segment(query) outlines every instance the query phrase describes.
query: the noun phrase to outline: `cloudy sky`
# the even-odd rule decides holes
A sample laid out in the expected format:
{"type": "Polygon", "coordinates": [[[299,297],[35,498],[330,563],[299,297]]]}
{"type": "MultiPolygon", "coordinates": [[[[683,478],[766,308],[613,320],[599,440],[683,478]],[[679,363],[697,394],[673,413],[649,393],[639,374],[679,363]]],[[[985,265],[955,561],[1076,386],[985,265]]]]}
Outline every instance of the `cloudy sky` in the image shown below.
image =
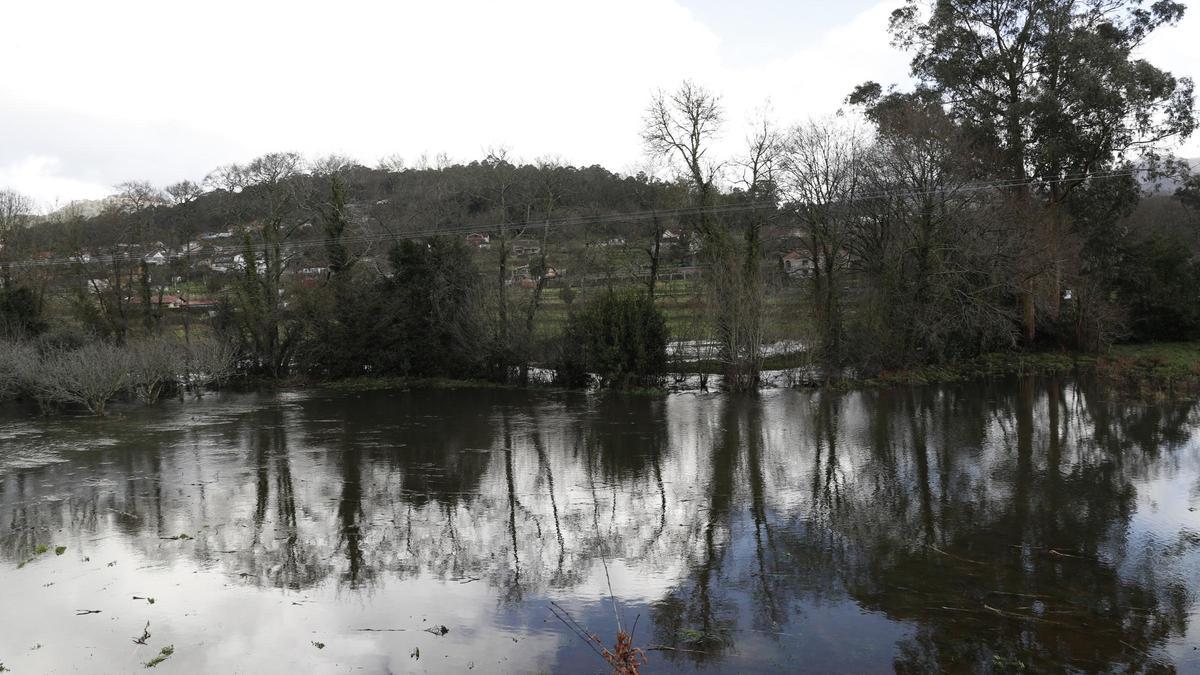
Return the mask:
{"type": "MultiPolygon", "coordinates": [[[[0,48],[0,185],[33,195],[46,209],[73,199],[103,196],[121,180],[146,179],[161,185],[187,178],[198,180],[217,165],[275,150],[295,150],[311,155],[341,152],[369,164],[394,153],[412,161],[424,152],[471,160],[500,145],[521,159],[554,155],[568,162],[629,170],[641,160],[638,127],[651,92],[689,77],[722,94],[728,112],[727,144],[741,140],[745,123],[768,101],[774,117],[784,122],[833,113],[853,85],[870,78],[886,83],[905,80],[907,57],[888,46],[885,19],[901,0],[506,0],[342,1],[210,0],[200,4],[156,0],[43,0],[2,3],[0,23],[8,27],[0,48]]],[[[1149,44],[1145,56],[1180,75],[1200,76],[1195,46],[1200,40],[1199,10],[1149,44]]],[[[1200,140],[1181,149],[1188,156],[1200,155],[1200,140]]]]}

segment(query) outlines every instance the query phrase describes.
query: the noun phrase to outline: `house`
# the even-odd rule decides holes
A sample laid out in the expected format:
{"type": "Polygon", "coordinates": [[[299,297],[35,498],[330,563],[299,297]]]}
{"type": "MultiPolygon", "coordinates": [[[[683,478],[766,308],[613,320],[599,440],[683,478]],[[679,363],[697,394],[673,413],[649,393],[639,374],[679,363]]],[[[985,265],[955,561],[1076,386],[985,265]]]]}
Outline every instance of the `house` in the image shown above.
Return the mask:
{"type": "MultiPolygon", "coordinates": [[[[161,296],[161,304],[170,309],[207,309],[216,307],[218,303],[216,300],[205,298],[191,298],[181,295],[174,295],[169,294],[161,296]]],[[[152,298],[152,302],[157,303],[159,302],[157,298],[152,298]]],[[[137,298],[133,302],[138,302],[137,298]]]]}
{"type": "Polygon", "coordinates": [[[213,232],[201,234],[199,238],[204,241],[209,241],[232,238],[233,236],[232,231],[224,231],[222,232],[213,232]]]}
{"type": "Polygon", "coordinates": [[[473,233],[465,236],[465,243],[469,246],[481,249],[486,249],[490,248],[490,235],[481,233],[473,233]]]}
{"type": "Polygon", "coordinates": [[[166,264],[168,260],[168,256],[162,251],[157,251],[144,257],[143,260],[146,264],[161,266],[166,264]]]}
{"type": "Polygon", "coordinates": [[[661,240],[666,243],[679,243],[685,238],[685,234],[682,229],[675,228],[673,229],[667,229],[662,232],[661,240]]]}
{"type": "Polygon", "coordinates": [[[600,240],[589,243],[590,245],[599,248],[603,248],[619,246],[624,246],[626,243],[626,239],[622,236],[615,236],[605,240],[600,240]]]}
{"type": "Polygon", "coordinates": [[[794,250],[782,256],[782,263],[785,274],[789,276],[811,276],[813,272],[812,258],[794,250]]]}
{"type": "MultiPolygon", "coordinates": [[[[247,266],[244,254],[239,253],[232,257],[232,267],[240,271],[245,270],[247,266]]],[[[255,260],[257,272],[260,274],[266,274],[266,261],[260,257],[255,260]]],[[[213,265],[212,269],[217,272],[217,266],[213,265]]]]}
{"type": "Polygon", "coordinates": [[[513,242],[512,249],[514,255],[520,257],[538,255],[542,249],[539,241],[528,239],[518,239],[513,242]]]}

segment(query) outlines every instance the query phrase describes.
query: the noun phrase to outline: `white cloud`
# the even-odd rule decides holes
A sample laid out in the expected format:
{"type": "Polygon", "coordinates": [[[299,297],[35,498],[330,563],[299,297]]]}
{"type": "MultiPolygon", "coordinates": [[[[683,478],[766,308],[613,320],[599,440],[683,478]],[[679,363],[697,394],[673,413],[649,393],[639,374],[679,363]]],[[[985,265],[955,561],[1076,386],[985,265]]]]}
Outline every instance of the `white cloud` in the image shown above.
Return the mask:
{"type": "MultiPolygon", "coordinates": [[[[1161,28],[1151,36],[1140,55],[1151,63],[1172,73],[1177,77],[1189,77],[1200,81],[1200,59],[1196,58],[1200,50],[1200,12],[1194,11],[1197,7],[1192,7],[1178,26],[1161,28]]],[[[1200,157],[1200,133],[1176,147],[1176,152],[1185,157],[1200,157]]]]}
{"type": "Polygon", "coordinates": [[[0,166],[0,186],[12,186],[19,191],[32,197],[37,203],[38,210],[50,210],[71,200],[100,198],[111,192],[107,186],[89,183],[62,174],[61,162],[58,158],[46,156],[33,155],[5,166],[0,166]]]}

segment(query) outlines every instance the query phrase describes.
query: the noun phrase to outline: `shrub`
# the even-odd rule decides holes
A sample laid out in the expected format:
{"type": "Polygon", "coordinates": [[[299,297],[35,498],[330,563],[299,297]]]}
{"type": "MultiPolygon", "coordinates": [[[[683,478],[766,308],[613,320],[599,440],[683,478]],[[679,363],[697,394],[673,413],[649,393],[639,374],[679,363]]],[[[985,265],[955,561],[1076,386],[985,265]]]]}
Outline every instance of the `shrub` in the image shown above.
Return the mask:
{"type": "Polygon", "coordinates": [[[568,386],[586,385],[593,373],[603,386],[652,386],[658,384],[666,371],[667,361],[666,349],[668,340],[665,319],[648,294],[640,290],[618,292],[610,290],[600,295],[571,315],[559,349],[558,382],[568,386]]]}
{"type": "Polygon", "coordinates": [[[40,359],[35,352],[23,354],[18,368],[22,382],[39,401],[78,404],[97,416],[104,416],[108,403],[129,384],[130,376],[130,360],[128,352],[120,347],[105,343],[93,343],[74,350],[53,349],[42,354],[40,359]]]}
{"type": "Polygon", "coordinates": [[[186,378],[189,386],[197,396],[202,396],[206,387],[219,385],[232,375],[236,367],[237,353],[232,345],[218,338],[208,338],[206,339],[193,339],[186,349],[187,373],[186,378]]]}
{"type": "Polygon", "coordinates": [[[19,342],[6,342],[0,341],[0,400],[8,399],[18,394],[21,388],[21,364],[30,359],[36,360],[36,350],[27,343],[19,342]]]}
{"type": "Polygon", "coordinates": [[[0,287],[0,336],[25,337],[36,336],[45,330],[45,323],[42,317],[42,306],[33,292],[27,286],[11,286],[0,287]]]}
{"type": "Polygon", "coordinates": [[[157,402],[161,396],[177,387],[181,369],[185,360],[185,354],[179,345],[168,340],[151,338],[128,343],[126,349],[129,368],[129,377],[128,386],[131,392],[144,403],[151,404],[157,402]]]}

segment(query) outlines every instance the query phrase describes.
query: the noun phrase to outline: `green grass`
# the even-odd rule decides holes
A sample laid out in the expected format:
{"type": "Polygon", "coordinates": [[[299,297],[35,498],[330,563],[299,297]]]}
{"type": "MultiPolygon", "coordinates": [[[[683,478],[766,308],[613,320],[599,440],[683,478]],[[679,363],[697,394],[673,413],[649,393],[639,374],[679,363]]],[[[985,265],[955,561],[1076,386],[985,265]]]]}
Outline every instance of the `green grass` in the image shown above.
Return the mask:
{"type": "Polygon", "coordinates": [[[1096,369],[1101,375],[1136,383],[1140,382],[1170,387],[1176,386],[1195,387],[1200,385],[1200,341],[1193,342],[1159,343],[1115,346],[1097,360],[1096,369]]]}
{"type": "Polygon", "coordinates": [[[1164,390],[1182,389],[1187,390],[1200,389],[1200,342],[1117,345],[1101,355],[1054,352],[1010,352],[986,354],[976,358],[952,363],[886,372],[858,383],[868,386],[888,386],[955,382],[1017,374],[1043,375],[1073,373],[1093,375],[1111,383],[1146,394],[1160,395],[1164,390]]]}

